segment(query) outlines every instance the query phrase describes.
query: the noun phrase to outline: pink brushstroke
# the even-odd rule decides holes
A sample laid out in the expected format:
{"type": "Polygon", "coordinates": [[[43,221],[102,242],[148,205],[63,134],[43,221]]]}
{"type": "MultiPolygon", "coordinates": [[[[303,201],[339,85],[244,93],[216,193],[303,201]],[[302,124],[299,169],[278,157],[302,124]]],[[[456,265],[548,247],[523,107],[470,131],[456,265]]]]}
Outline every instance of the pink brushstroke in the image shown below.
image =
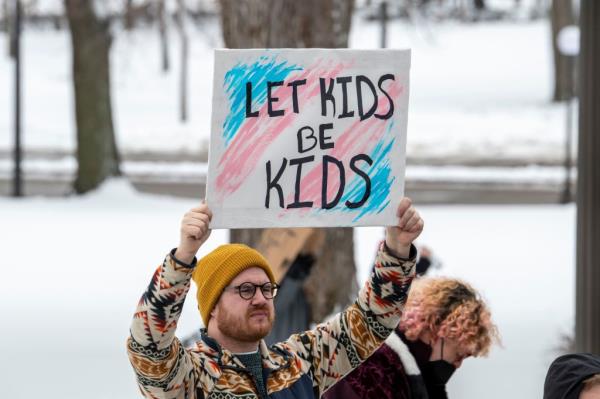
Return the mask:
{"type": "MultiPolygon", "coordinates": [[[[349,128],[336,139],[334,149],[327,154],[339,160],[344,160],[349,161],[350,155],[369,152],[373,147],[381,138],[386,130],[387,125],[390,121],[372,117],[366,121],[356,120],[349,128]]],[[[319,162],[303,177],[300,184],[302,201],[313,201],[315,205],[320,206],[323,162],[319,162]]],[[[397,100],[403,92],[403,89],[399,82],[394,82],[390,87],[388,93],[392,99],[397,100]]],[[[328,184],[327,199],[332,200],[339,187],[339,180],[334,184],[328,184]]],[[[387,99],[384,97],[379,99],[377,109],[387,103],[387,99]]],[[[292,202],[295,194],[291,193],[286,200],[287,203],[292,202]]],[[[337,176],[338,171],[336,169],[335,172],[330,174],[331,177],[337,176]]],[[[301,208],[301,212],[307,212],[311,208],[301,208]]]]}
{"type": "MultiPolygon", "coordinates": [[[[254,169],[259,159],[272,142],[278,138],[285,128],[294,122],[299,115],[289,111],[292,99],[291,90],[287,87],[283,86],[275,91],[274,95],[280,99],[280,109],[289,110],[283,118],[268,118],[268,103],[264,104],[259,111],[261,117],[247,119],[242,126],[219,161],[219,173],[216,179],[216,188],[221,200],[225,195],[235,192],[254,169]]],[[[332,67],[328,66],[320,67],[320,60],[301,74],[290,76],[289,80],[302,79],[307,79],[306,87],[299,91],[298,100],[301,107],[311,98],[319,94],[319,78],[333,78],[339,75],[342,71],[351,65],[347,63],[338,63],[332,67]]],[[[274,165],[275,172],[279,165],[274,165]]]]}

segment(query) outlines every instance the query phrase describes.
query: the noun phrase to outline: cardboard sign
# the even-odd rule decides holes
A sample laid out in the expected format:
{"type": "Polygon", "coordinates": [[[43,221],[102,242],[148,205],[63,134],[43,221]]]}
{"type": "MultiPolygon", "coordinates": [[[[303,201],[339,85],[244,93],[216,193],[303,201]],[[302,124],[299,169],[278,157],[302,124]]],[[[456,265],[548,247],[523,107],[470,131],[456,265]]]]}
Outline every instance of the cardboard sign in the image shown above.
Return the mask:
{"type": "Polygon", "coordinates": [[[406,50],[274,49],[270,50],[217,50],[215,56],[215,66],[212,123],[207,190],[207,202],[213,213],[212,228],[222,228],[394,225],[397,221],[395,213],[404,191],[405,151],[409,85],[410,51],[406,50]]]}
{"type": "Polygon", "coordinates": [[[324,241],[324,232],[318,229],[306,228],[298,228],[294,229],[288,228],[280,229],[265,229],[262,234],[256,249],[268,260],[271,266],[277,282],[281,282],[291,264],[298,254],[302,252],[307,253],[317,254],[324,241]]]}

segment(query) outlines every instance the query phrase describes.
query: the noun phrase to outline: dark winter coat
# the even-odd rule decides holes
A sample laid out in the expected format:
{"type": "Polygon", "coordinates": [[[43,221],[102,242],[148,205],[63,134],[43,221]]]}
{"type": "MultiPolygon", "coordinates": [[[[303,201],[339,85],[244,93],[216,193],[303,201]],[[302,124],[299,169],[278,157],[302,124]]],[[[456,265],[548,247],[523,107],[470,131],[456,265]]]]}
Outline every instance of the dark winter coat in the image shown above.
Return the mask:
{"type": "Polygon", "coordinates": [[[578,399],[583,387],[583,382],[590,377],[600,373],[600,356],[587,353],[581,353],[577,354],[570,354],[559,357],[551,364],[547,374],[544,386],[544,399],[578,399]]]}
{"type": "Polygon", "coordinates": [[[445,387],[435,387],[428,383],[427,375],[422,373],[421,369],[426,369],[431,353],[431,348],[420,341],[414,342],[408,341],[402,334],[395,330],[380,348],[360,366],[345,377],[324,394],[325,399],[447,399],[445,387]]]}

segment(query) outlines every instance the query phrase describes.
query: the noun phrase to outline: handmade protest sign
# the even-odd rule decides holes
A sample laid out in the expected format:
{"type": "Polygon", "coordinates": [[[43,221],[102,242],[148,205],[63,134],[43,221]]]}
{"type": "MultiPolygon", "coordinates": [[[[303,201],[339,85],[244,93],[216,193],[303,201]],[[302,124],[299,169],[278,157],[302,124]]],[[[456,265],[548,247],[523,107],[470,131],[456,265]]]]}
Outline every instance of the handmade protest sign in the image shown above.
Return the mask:
{"type": "Polygon", "coordinates": [[[405,154],[409,85],[410,50],[273,49],[269,50],[216,50],[215,57],[212,121],[207,189],[207,202],[213,213],[211,227],[216,228],[301,227],[392,225],[397,223],[396,211],[404,191],[405,154]]]}

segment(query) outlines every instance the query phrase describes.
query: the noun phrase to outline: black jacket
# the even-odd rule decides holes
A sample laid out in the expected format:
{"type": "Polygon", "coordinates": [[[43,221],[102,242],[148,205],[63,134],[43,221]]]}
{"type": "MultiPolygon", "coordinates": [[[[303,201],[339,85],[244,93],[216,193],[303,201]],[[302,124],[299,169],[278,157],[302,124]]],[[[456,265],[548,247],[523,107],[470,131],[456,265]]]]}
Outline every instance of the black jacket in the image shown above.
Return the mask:
{"type": "Polygon", "coordinates": [[[600,356],[587,353],[581,353],[577,354],[570,354],[558,357],[551,365],[547,374],[544,386],[544,399],[578,399],[583,387],[583,381],[596,374],[600,374],[600,356]]]}

